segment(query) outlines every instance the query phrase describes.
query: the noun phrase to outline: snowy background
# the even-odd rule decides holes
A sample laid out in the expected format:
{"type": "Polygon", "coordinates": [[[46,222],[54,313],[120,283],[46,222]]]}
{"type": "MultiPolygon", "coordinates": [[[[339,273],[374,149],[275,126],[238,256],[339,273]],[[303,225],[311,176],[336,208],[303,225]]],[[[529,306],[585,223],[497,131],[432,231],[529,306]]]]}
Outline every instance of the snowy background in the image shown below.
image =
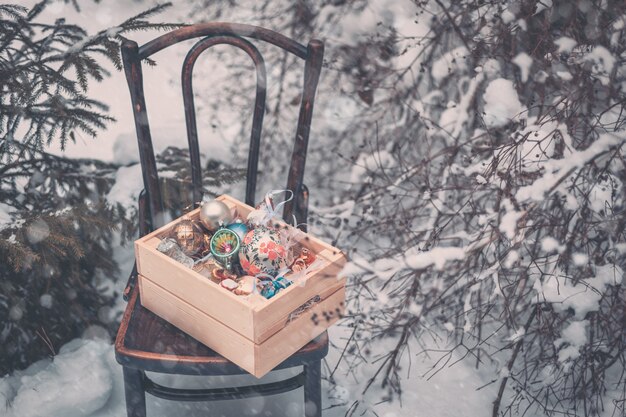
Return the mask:
{"type": "MultiPolygon", "coordinates": [[[[602,182],[579,183],[571,178],[605,154],[619,151],[626,137],[618,125],[624,105],[609,103],[600,117],[604,124],[595,141],[578,143],[573,127],[535,112],[521,87],[528,83],[572,83],[571,67],[558,63],[550,74],[533,69],[532,51],[515,53],[504,67],[497,55],[470,65],[468,47],[461,42],[443,45],[430,56],[417,40],[432,37],[436,24],[422,16],[415,2],[404,0],[365,1],[346,12],[341,1],[324,6],[312,35],[327,41],[327,59],[316,102],[306,180],[312,192],[312,231],[352,251],[348,271],[362,281],[351,284],[352,310],[367,316],[363,327],[349,325],[358,314],[329,330],[332,346],[323,366],[325,415],[428,416],[490,416],[500,381],[511,376],[505,351],[525,338],[528,326],[514,314],[502,329],[497,320],[477,327],[481,303],[504,299],[511,270],[527,272],[531,301],[511,309],[521,316],[529,306],[544,302],[563,315],[550,347],[557,360],[544,366],[533,383],[548,387],[588,351],[595,312],[602,311],[605,294],[622,283],[625,246],[619,235],[610,243],[609,256],[592,258],[581,247],[573,248],[571,234],[557,238],[536,219],[537,228],[546,231],[532,238],[527,216],[551,193],[559,195],[568,209],[577,207],[580,192],[589,198],[589,218],[602,222],[608,207],[623,210],[623,163],[612,161],[602,182]],[[397,308],[404,295],[391,280],[409,274],[421,276],[420,297],[397,308]],[[366,59],[371,43],[394,32],[394,49],[402,52],[387,58],[366,59]],[[573,284],[556,260],[564,252],[587,275],[573,284]],[[461,224],[455,216],[467,207],[458,190],[473,194],[480,209],[461,224]],[[386,385],[369,382],[380,374],[389,352],[399,350],[386,385]],[[425,329],[398,343],[406,313],[425,329]],[[404,225],[410,231],[397,236],[364,226],[375,223],[404,225]],[[428,302],[460,288],[452,310],[428,302]],[[459,152],[443,163],[437,156],[466,142],[476,146],[471,153],[459,152]],[[389,337],[367,342],[383,325],[389,325],[389,337]],[[417,88],[419,77],[428,77],[432,89],[402,93],[417,88]],[[372,350],[364,355],[345,355],[354,347],[372,350]],[[487,200],[504,189],[504,197],[491,205],[487,200]],[[418,140],[421,146],[407,150],[402,143],[418,140]],[[402,396],[391,395],[390,386],[401,385],[402,396]],[[402,112],[384,103],[402,102],[402,112]],[[480,123],[476,122],[473,108],[480,108],[480,123]],[[531,246],[543,255],[530,258],[531,246]],[[385,321],[397,316],[397,328],[385,321]],[[443,310],[426,318],[426,310],[443,310]],[[433,237],[420,231],[439,230],[433,237]],[[412,126],[416,113],[421,127],[412,126]],[[399,76],[387,76],[389,67],[399,76]],[[466,259],[481,260],[465,266],[466,259]],[[427,185],[421,174],[434,181],[427,185]]],[[[115,362],[111,338],[105,328],[92,326],[79,338],[63,346],[56,355],[0,379],[0,398],[5,397],[7,417],[54,416],[124,416],[125,412],[121,367],[115,362]]],[[[57,154],[75,158],[98,158],[119,165],[107,200],[133,209],[142,186],[128,89],[123,74],[111,68],[111,76],[90,86],[90,95],[110,105],[110,114],[117,119],[94,140],[82,136],[57,154]]],[[[211,91],[199,104],[200,151],[213,158],[242,164],[249,118],[242,116],[247,100],[213,85],[238,73],[222,64],[223,54],[200,59],[201,75],[195,79],[197,91],[211,91]]],[[[179,66],[190,44],[158,53],[156,68],[144,68],[147,105],[156,151],[186,144],[179,66]]],[[[207,404],[173,403],[148,397],[148,415],[302,415],[302,391],[271,398],[207,404]]],[[[80,13],[61,1],[52,3],[46,13],[51,20],[61,17],[84,24],[95,33],[145,9],[154,3],[112,0],[83,4],[80,13]]],[[[265,122],[272,136],[260,165],[264,173],[257,194],[284,182],[278,161],[295,128],[297,106],[285,107],[280,116],[269,114],[265,122]]],[[[625,70],[604,46],[581,53],[574,39],[562,35],[555,43],[558,53],[567,54],[601,85],[610,85],[625,70]]],[[[606,406],[594,415],[624,415],[622,361],[607,370],[606,406]]],[[[206,19],[214,10],[200,2],[177,2],[158,20],[191,23],[206,19]]],[[[121,293],[133,261],[132,247],[118,245],[114,254],[122,275],[101,280],[103,291],[121,293]]],[[[228,383],[250,383],[250,378],[219,379],[154,375],[155,380],[180,387],[215,386],[228,383]]],[[[261,15],[250,2],[238,2],[221,19],[248,23],[283,22],[261,15]]],[[[285,82],[289,87],[284,95],[293,94],[301,73],[295,69],[294,79],[285,80],[280,72],[269,70],[269,109],[275,105],[285,82]]],[[[485,18],[525,32],[522,3],[512,2],[497,15],[485,18]]],[[[126,305],[120,297],[104,318],[114,324],[126,305]]],[[[533,13],[556,13],[551,1],[544,1],[533,13]]],[[[140,45],[156,35],[142,32],[132,36],[140,45]]],[[[476,35],[488,38],[495,33],[495,23],[476,35]]],[[[242,183],[226,189],[235,196],[242,197],[242,183]]],[[[505,392],[503,402],[519,398],[519,391],[505,392]]],[[[581,416],[567,404],[553,407],[581,416]]],[[[621,31],[625,21],[622,14],[614,26],[621,31]]],[[[557,104],[567,114],[569,99],[557,104]]],[[[523,415],[525,411],[511,408],[510,415],[523,415]]]]}

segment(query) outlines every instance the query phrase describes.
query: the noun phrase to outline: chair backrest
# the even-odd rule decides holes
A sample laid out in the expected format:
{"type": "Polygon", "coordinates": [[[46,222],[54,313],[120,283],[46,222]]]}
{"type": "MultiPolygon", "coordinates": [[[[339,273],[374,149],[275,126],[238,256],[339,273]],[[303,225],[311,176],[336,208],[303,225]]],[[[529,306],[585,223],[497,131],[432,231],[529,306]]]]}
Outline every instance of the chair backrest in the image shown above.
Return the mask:
{"type": "Polygon", "coordinates": [[[129,40],[124,41],[121,48],[125,73],[130,91],[142,169],[146,202],[148,227],[141,231],[156,229],[164,223],[164,210],[148,118],[144,93],[141,61],[167,47],[189,39],[201,38],[189,51],[183,62],[182,75],[183,97],[192,176],[193,202],[199,202],[202,196],[202,179],[192,81],[194,64],[201,53],[210,47],[220,44],[227,44],[240,48],[251,57],[256,67],[257,85],[247,169],[247,178],[245,202],[254,207],[261,133],[266,102],[266,73],[264,60],[257,48],[244,38],[250,38],[270,43],[304,60],[304,78],[303,91],[295,139],[286,188],[294,192],[294,198],[284,206],[283,218],[290,223],[295,215],[298,224],[306,223],[308,200],[308,191],[303,182],[307,148],[315,96],[323,59],[324,45],[320,40],[314,39],[305,46],[276,32],[256,26],[219,22],[211,22],[187,26],[167,33],[139,47],[136,42],[129,40]]]}

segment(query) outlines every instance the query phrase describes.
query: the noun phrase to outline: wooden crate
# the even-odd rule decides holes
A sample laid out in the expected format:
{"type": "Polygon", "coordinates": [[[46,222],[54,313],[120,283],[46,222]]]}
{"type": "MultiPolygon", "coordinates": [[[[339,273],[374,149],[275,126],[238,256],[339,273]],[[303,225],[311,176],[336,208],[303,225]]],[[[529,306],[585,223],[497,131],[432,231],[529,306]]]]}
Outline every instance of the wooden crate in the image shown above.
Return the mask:
{"type": "MultiPolygon", "coordinates": [[[[135,242],[135,246],[141,303],[145,307],[190,335],[257,377],[261,377],[320,334],[343,315],[345,295],[345,277],[338,276],[346,261],[345,255],[336,248],[308,234],[300,233],[299,241],[326,262],[320,269],[312,271],[270,299],[254,294],[244,297],[235,295],[204,276],[184,266],[156,250],[160,240],[183,218],[179,218],[135,242]]],[[[230,207],[235,207],[244,219],[253,208],[227,195],[223,195],[217,198],[230,207]]],[[[199,213],[199,208],[183,217],[197,220],[199,213]]],[[[282,227],[292,227],[282,223],[278,223],[282,227]]]]}

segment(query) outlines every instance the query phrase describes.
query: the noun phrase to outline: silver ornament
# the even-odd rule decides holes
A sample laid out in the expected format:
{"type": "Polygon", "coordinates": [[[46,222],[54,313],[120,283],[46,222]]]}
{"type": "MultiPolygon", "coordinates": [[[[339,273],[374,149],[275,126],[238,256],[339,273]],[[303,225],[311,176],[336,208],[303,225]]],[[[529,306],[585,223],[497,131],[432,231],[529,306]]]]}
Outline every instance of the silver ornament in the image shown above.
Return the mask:
{"type": "Polygon", "coordinates": [[[176,261],[181,263],[188,268],[193,268],[194,262],[192,258],[186,255],[178,244],[175,239],[169,238],[163,238],[157,247],[157,250],[163,253],[176,261]]]}
{"type": "Polygon", "coordinates": [[[200,209],[200,222],[210,231],[215,231],[222,226],[228,224],[233,221],[231,212],[228,206],[223,202],[216,200],[211,200],[213,201],[204,202],[200,209]]]}

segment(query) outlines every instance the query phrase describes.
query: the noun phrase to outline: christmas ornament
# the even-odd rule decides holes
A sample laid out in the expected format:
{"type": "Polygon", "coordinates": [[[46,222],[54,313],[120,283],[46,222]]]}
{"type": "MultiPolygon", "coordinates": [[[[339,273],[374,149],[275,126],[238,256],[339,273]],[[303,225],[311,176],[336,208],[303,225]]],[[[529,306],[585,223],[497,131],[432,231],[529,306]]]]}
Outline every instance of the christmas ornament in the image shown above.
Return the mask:
{"type": "Polygon", "coordinates": [[[307,268],[305,267],[307,266],[305,260],[301,258],[297,258],[291,266],[291,270],[294,272],[300,272],[307,268]]]}
{"type": "Polygon", "coordinates": [[[238,286],[233,292],[238,295],[242,295],[243,296],[248,295],[256,291],[256,278],[252,276],[244,276],[239,279],[238,286]]]}
{"type": "Polygon", "coordinates": [[[273,281],[273,283],[275,287],[279,291],[283,289],[285,289],[293,283],[281,275],[273,281]]]}
{"type": "Polygon", "coordinates": [[[171,238],[163,238],[157,247],[158,251],[168,256],[178,262],[189,268],[193,268],[194,264],[193,259],[185,254],[178,244],[177,241],[171,238]]]}
{"type": "Polygon", "coordinates": [[[205,269],[207,268],[207,265],[205,263],[201,262],[195,262],[192,268],[195,272],[200,273],[205,269]]]}
{"type": "Polygon", "coordinates": [[[323,258],[308,258],[313,259],[311,263],[307,264],[304,257],[298,257],[295,261],[290,267],[293,273],[289,276],[292,282],[297,282],[307,276],[306,275],[327,265],[327,261],[323,258]]]}
{"type": "Polygon", "coordinates": [[[303,259],[306,265],[309,266],[315,261],[316,257],[314,253],[306,247],[302,247],[301,252],[300,250],[299,258],[303,259]]]}
{"type": "Polygon", "coordinates": [[[206,235],[203,234],[204,239],[203,240],[203,246],[201,250],[201,254],[194,257],[194,270],[201,267],[209,270],[211,266],[215,264],[213,257],[209,250],[208,251],[209,244],[206,239],[206,235]]]}
{"type": "Polygon", "coordinates": [[[271,298],[277,294],[277,293],[286,288],[292,284],[292,282],[282,276],[280,276],[273,280],[262,281],[261,286],[261,295],[267,299],[271,298]]]}
{"type": "Polygon", "coordinates": [[[269,299],[273,297],[276,293],[276,289],[273,284],[272,281],[267,281],[262,284],[261,293],[261,294],[264,298],[269,299]]]}
{"type": "Polygon", "coordinates": [[[240,251],[240,240],[237,234],[231,230],[223,228],[218,230],[213,236],[210,243],[210,250],[216,262],[229,272],[233,272],[236,264],[238,252],[240,251]]]}
{"type": "Polygon", "coordinates": [[[266,194],[263,201],[259,203],[255,206],[255,210],[274,210],[275,206],[273,196],[274,198],[274,193],[277,193],[276,189],[275,191],[271,191],[266,194]]]}
{"type": "Polygon", "coordinates": [[[266,194],[264,200],[255,207],[255,209],[248,214],[247,219],[249,224],[257,226],[261,225],[263,226],[268,225],[273,218],[279,216],[279,212],[285,204],[293,199],[293,192],[289,190],[272,190],[266,194]],[[275,196],[286,192],[289,193],[289,197],[277,204],[275,202],[275,196]]]}
{"type": "Polygon", "coordinates": [[[299,245],[294,251],[298,254],[290,267],[294,272],[300,272],[304,270],[308,267],[315,262],[316,258],[315,254],[310,250],[303,246],[299,245]]]}
{"type": "Polygon", "coordinates": [[[173,236],[185,255],[192,256],[198,253],[204,247],[204,234],[196,224],[190,220],[181,220],[173,229],[173,236]]]}
{"type": "Polygon", "coordinates": [[[205,202],[201,205],[199,217],[201,222],[207,230],[212,232],[217,230],[218,228],[231,222],[233,218],[229,207],[223,202],[216,200],[205,202]]]}
{"type": "Polygon", "coordinates": [[[222,281],[221,281],[220,285],[224,288],[230,291],[231,291],[235,290],[238,286],[238,283],[235,281],[231,279],[226,279],[222,281]]]}
{"type": "Polygon", "coordinates": [[[165,238],[160,241],[160,242],[157,247],[158,251],[167,255],[170,256],[170,254],[174,252],[176,249],[180,250],[180,248],[175,240],[171,238],[165,238]]]}
{"type": "Polygon", "coordinates": [[[216,268],[212,270],[212,275],[216,280],[221,281],[228,279],[235,280],[238,276],[229,272],[223,268],[216,268]]]}
{"type": "Polygon", "coordinates": [[[241,222],[236,222],[232,223],[227,226],[227,229],[231,230],[237,234],[242,241],[248,231],[248,226],[244,223],[240,221],[241,222]]]}
{"type": "Polygon", "coordinates": [[[255,229],[248,231],[244,238],[239,255],[240,264],[244,271],[250,275],[256,275],[260,273],[268,274],[274,276],[281,270],[287,267],[286,256],[287,258],[287,251],[281,242],[281,238],[278,231],[262,226],[257,226],[255,229]]]}

